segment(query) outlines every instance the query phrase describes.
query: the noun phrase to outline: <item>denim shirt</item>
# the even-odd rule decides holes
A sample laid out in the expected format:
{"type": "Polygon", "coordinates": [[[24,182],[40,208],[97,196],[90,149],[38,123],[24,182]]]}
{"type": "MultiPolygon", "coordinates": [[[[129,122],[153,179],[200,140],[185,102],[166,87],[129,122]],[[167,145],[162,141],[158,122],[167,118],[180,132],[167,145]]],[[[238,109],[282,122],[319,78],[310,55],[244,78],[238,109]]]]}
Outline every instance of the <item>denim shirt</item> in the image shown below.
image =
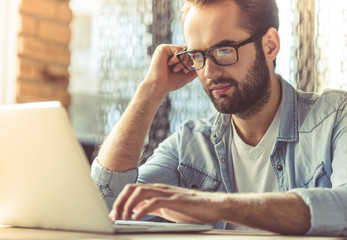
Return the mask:
{"type": "MultiPolygon", "coordinates": [[[[296,90],[284,80],[280,78],[282,89],[282,97],[280,123],[279,131],[275,147],[270,159],[278,183],[279,191],[284,192],[289,191],[297,193],[309,207],[311,216],[311,226],[306,235],[314,235],[347,236],[347,113],[347,92],[328,90],[321,94],[307,93],[296,90]]],[[[208,120],[187,121],[181,125],[180,129],[165,140],[155,151],[145,164],[135,169],[122,173],[108,171],[100,166],[96,159],[92,166],[92,176],[110,208],[113,202],[126,183],[161,183],[206,191],[234,193],[235,189],[233,174],[232,167],[228,161],[232,162],[232,156],[226,156],[228,147],[222,139],[230,127],[231,115],[216,113],[208,120]]],[[[226,222],[215,222],[214,227],[223,230],[226,226],[226,222]]]]}

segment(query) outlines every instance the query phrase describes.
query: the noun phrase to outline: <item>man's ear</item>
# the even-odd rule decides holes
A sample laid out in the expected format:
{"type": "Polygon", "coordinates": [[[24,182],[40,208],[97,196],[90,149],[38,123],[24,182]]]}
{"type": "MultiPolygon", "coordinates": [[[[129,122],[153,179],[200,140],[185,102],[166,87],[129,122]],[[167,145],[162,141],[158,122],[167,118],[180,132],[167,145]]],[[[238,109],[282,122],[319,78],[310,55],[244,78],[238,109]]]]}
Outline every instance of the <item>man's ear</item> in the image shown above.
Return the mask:
{"type": "Polygon", "coordinates": [[[280,40],[278,32],[276,29],[272,27],[273,28],[269,28],[265,35],[263,37],[262,41],[262,45],[266,61],[269,62],[271,62],[276,59],[277,56],[280,49],[280,40]]]}

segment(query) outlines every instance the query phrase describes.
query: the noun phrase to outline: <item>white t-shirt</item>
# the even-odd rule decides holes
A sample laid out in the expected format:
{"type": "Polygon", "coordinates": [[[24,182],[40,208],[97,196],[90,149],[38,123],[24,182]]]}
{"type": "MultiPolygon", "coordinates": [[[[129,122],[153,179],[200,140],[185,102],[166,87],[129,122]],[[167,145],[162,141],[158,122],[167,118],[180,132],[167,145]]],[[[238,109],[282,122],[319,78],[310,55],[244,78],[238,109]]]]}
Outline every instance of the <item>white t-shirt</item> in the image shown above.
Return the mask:
{"type": "MultiPolygon", "coordinates": [[[[232,120],[231,121],[232,128],[230,132],[231,140],[230,148],[228,152],[232,154],[232,161],[235,184],[235,192],[244,192],[242,193],[253,192],[257,193],[264,192],[278,192],[278,185],[274,171],[270,160],[270,156],[273,151],[278,133],[280,120],[279,117],[280,107],[269,128],[259,143],[254,147],[251,146],[245,143],[238,135],[232,120]]],[[[254,229],[234,224],[227,223],[226,229],[244,230],[253,231],[254,229]]]]}
{"type": "Polygon", "coordinates": [[[254,147],[245,143],[239,136],[232,121],[232,140],[231,145],[232,161],[236,188],[236,192],[253,192],[257,193],[264,192],[278,192],[278,185],[274,171],[270,160],[270,156],[273,151],[278,133],[280,120],[279,117],[280,107],[269,128],[259,143],[254,147]]]}

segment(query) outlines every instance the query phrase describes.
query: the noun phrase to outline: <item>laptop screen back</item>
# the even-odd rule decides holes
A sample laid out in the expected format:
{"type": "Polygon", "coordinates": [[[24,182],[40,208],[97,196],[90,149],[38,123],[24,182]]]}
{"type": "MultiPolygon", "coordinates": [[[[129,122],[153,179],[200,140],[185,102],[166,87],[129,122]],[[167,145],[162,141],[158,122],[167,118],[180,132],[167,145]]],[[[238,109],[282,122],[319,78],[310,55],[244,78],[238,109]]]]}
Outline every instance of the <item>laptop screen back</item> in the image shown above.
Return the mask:
{"type": "Polygon", "coordinates": [[[112,225],[107,216],[108,211],[95,186],[90,176],[90,167],[82,149],[75,137],[66,110],[57,102],[49,102],[45,103],[23,104],[1,107],[0,114],[0,225],[6,225],[36,228],[85,231],[108,232],[113,232],[112,225]]]}

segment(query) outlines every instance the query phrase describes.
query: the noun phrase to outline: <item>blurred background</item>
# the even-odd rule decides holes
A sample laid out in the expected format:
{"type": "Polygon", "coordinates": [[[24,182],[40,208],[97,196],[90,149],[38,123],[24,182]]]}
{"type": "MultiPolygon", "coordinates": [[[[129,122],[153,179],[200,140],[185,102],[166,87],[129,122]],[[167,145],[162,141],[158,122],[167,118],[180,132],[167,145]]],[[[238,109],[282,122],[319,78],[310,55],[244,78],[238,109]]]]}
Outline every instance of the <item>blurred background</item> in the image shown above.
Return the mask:
{"type": "MultiPolygon", "coordinates": [[[[68,109],[74,130],[90,161],[95,157],[98,147],[120,117],[134,93],[137,86],[145,76],[153,52],[156,46],[162,43],[184,44],[180,19],[181,0],[0,0],[0,105],[29,102],[59,100],[68,109]]],[[[307,91],[318,92],[326,88],[334,88],[347,90],[347,0],[277,0],[280,16],[280,25],[281,49],[277,61],[277,72],[295,87],[307,91]]],[[[141,160],[145,161],[159,143],[179,127],[182,120],[206,117],[214,111],[197,78],[194,82],[168,96],[158,111],[147,137],[141,160]]]]}

